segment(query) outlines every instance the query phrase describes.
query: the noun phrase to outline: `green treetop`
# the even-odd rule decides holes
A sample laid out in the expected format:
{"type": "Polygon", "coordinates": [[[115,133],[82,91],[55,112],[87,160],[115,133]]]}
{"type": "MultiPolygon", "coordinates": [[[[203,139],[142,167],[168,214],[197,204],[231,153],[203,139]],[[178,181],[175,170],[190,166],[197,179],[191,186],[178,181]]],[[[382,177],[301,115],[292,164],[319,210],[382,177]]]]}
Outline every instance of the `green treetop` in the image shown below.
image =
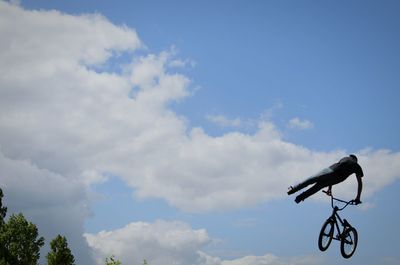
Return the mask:
{"type": "Polygon", "coordinates": [[[32,223],[27,221],[21,213],[17,215],[11,215],[9,221],[1,226],[0,233],[0,241],[3,245],[7,253],[7,260],[9,264],[16,265],[36,265],[40,257],[40,249],[44,244],[44,237],[38,237],[38,230],[36,226],[32,223]]]}
{"type": "Polygon", "coordinates": [[[74,265],[75,260],[68,246],[67,240],[65,236],[58,235],[58,236],[51,241],[50,244],[51,251],[46,256],[48,265],[74,265]]]}

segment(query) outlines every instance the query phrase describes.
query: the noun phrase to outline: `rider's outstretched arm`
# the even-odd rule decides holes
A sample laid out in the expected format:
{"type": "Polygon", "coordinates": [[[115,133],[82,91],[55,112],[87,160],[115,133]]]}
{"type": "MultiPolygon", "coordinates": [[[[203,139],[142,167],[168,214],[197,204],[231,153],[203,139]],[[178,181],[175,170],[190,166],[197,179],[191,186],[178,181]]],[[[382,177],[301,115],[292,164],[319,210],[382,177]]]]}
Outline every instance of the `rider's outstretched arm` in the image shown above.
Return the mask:
{"type": "Polygon", "coordinates": [[[362,189],[363,186],[361,177],[357,176],[358,187],[357,194],[355,201],[359,203],[361,203],[360,199],[361,195],[362,189]]]}

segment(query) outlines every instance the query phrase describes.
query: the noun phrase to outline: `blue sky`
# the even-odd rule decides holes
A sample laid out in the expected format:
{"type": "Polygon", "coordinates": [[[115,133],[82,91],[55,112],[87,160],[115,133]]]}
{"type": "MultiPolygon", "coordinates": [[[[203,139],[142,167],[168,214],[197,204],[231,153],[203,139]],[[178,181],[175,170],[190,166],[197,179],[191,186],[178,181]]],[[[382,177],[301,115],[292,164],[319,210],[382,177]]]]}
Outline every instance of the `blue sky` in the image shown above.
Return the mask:
{"type": "MultiPolygon", "coordinates": [[[[286,195],[286,188],[349,153],[357,153],[365,174],[363,206],[347,208],[342,214],[359,230],[359,248],[347,264],[399,264],[397,225],[400,221],[399,209],[393,204],[399,200],[400,150],[398,113],[400,55],[399,18],[400,4],[395,1],[41,1],[21,1],[17,4],[1,3],[2,39],[6,40],[1,47],[1,76],[0,171],[5,177],[0,180],[10,213],[22,211],[38,225],[48,241],[57,233],[66,234],[79,264],[93,264],[114,253],[125,264],[137,263],[146,258],[150,264],[243,265],[274,264],[343,264],[337,241],[324,253],[319,252],[317,242],[320,227],[330,213],[329,199],[320,195],[299,205],[286,195]],[[42,195],[42,187],[49,189],[48,195],[42,195]]],[[[353,179],[338,190],[338,194],[350,199],[357,193],[353,179]]]]}

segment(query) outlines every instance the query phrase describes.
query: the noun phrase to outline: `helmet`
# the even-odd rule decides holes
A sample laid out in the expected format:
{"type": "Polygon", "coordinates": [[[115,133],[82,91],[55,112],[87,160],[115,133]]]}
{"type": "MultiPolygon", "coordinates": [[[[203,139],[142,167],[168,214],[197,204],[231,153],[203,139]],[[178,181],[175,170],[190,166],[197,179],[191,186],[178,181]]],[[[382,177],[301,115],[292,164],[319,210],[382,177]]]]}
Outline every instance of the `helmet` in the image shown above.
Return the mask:
{"type": "Polygon", "coordinates": [[[350,154],[349,157],[350,157],[356,161],[357,162],[358,162],[358,158],[353,154],[350,154]]]}

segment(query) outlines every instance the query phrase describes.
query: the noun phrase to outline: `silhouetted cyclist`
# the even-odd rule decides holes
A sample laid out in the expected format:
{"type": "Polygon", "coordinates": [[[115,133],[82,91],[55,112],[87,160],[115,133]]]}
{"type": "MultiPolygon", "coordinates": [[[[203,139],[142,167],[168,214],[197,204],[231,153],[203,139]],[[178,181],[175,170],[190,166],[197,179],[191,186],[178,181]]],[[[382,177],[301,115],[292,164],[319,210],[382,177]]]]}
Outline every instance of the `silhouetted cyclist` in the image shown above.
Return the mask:
{"type": "Polygon", "coordinates": [[[361,203],[360,198],[362,190],[362,183],[363,171],[361,167],[358,163],[358,158],[352,154],[347,157],[340,159],[340,161],[321,171],[320,172],[294,187],[289,187],[288,195],[295,193],[304,188],[312,184],[314,184],[313,186],[296,197],[295,202],[298,203],[305,200],[305,199],[314,194],[325,187],[329,187],[328,192],[330,195],[332,186],[341,182],[347,179],[351,174],[355,173],[357,178],[358,186],[357,195],[355,199],[356,204],[361,203]]]}

